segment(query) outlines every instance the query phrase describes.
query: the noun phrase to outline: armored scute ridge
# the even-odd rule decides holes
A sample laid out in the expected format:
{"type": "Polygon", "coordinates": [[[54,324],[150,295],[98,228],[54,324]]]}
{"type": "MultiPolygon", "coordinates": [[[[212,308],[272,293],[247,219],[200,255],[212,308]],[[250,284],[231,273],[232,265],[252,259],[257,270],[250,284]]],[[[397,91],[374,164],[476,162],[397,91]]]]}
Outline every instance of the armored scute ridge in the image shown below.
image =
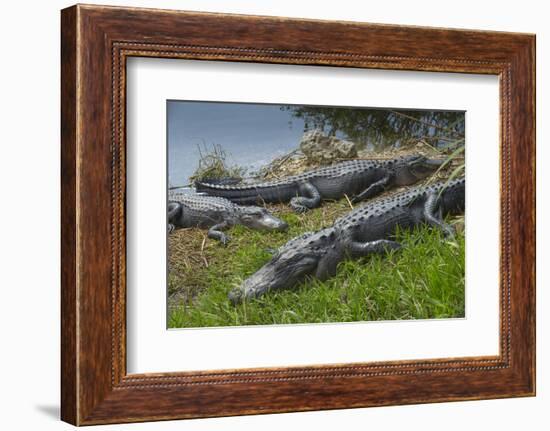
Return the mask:
{"type": "Polygon", "coordinates": [[[336,200],[346,195],[353,198],[351,202],[358,202],[373,197],[388,189],[398,186],[411,185],[430,175],[443,163],[439,160],[429,159],[420,155],[412,155],[407,157],[388,160],[369,160],[363,159],[351,160],[324,167],[275,181],[240,185],[226,185],[215,182],[197,181],[195,185],[198,191],[214,196],[220,196],[239,204],[276,203],[290,202],[291,207],[298,212],[303,212],[319,206],[321,201],[329,199],[336,200]]]}
{"type": "Polygon", "coordinates": [[[278,230],[286,230],[288,226],[284,221],[274,216],[264,208],[253,206],[240,206],[224,198],[207,196],[203,196],[180,193],[171,193],[168,206],[168,229],[170,233],[176,228],[194,227],[209,228],[207,237],[219,240],[225,245],[229,240],[229,236],[221,231],[237,224],[241,224],[253,229],[278,230]]]}
{"type": "Polygon", "coordinates": [[[281,247],[269,262],[243,282],[242,286],[230,292],[229,298],[233,303],[260,296],[269,291],[292,288],[309,277],[325,280],[335,275],[338,263],[345,259],[354,258],[400,248],[400,244],[392,239],[397,228],[405,229],[412,228],[421,224],[426,224],[442,229],[447,236],[453,236],[453,229],[442,220],[444,215],[463,213],[465,208],[465,179],[461,178],[446,183],[442,182],[430,186],[418,187],[387,197],[373,201],[355,209],[336,220],[332,226],[315,232],[309,232],[291,240],[281,247]]]}

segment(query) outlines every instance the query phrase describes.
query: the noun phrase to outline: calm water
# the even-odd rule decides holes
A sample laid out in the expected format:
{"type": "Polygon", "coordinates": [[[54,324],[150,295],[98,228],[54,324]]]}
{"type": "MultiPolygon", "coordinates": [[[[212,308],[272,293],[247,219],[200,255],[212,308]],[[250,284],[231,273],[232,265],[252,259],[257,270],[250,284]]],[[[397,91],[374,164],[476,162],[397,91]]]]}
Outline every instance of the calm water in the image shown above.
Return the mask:
{"type": "Polygon", "coordinates": [[[304,131],[304,120],[294,118],[290,112],[281,110],[281,105],[242,104],[210,102],[169,101],[168,106],[168,162],[169,184],[173,186],[186,184],[198,166],[199,156],[199,145],[211,150],[214,144],[220,145],[227,152],[227,163],[245,167],[253,171],[298,147],[299,143],[304,131]]]}

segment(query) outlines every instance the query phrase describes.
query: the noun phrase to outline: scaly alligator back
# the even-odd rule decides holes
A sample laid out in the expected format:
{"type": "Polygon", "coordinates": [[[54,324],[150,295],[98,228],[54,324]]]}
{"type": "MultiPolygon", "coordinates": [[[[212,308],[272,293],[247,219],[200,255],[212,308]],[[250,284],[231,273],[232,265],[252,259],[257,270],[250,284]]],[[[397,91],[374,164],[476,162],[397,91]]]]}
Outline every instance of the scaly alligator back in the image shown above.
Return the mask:
{"type": "Polygon", "coordinates": [[[226,199],[220,197],[210,196],[203,196],[178,192],[170,193],[169,200],[181,204],[183,208],[182,213],[178,225],[180,227],[209,227],[226,220],[233,222],[235,218],[237,205],[226,199]]]}
{"type": "Polygon", "coordinates": [[[278,180],[252,184],[236,185],[228,185],[199,181],[195,183],[197,191],[206,193],[213,196],[220,196],[241,204],[251,204],[259,202],[290,202],[292,207],[297,211],[304,211],[318,206],[323,199],[338,199],[346,195],[350,197],[355,196],[357,201],[369,198],[393,186],[412,184],[435,171],[442,162],[435,160],[431,160],[419,155],[414,155],[406,157],[388,160],[375,160],[359,159],[346,161],[312,170],[278,180]]]}
{"type": "Polygon", "coordinates": [[[425,207],[427,199],[431,196],[435,197],[433,212],[438,211],[441,215],[461,213],[465,208],[465,178],[458,178],[447,183],[442,182],[426,186],[413,188],[390,196],[371,201],[357,208],[336,220],[333,226],[340,231],[353,231],[354,238],[363,241],[370,241],[380,239],[386,239],[392,236],[398,227],[404,229],[411,228],[425,222],[425,207]]]}
{"type": "Polygon", "coordinates": [[[247,205],[260,203],[264,202],[269,203],[288,202],[293,197],[297,195],[298,187],[294,181],[284,181],[270,182],[253,184],[231,185],[215,184],[197,181],[195,185],[197,192],[205,193],[211,196],[215,196],[222,197],[238,204],[247,205]]]}
{"type": "Polygon", "coordinates": [[[338,263],[345,259],[355,258],[402,247],[395,240],[394,235],[398,228],[410,228],[424,223],[440,228],[448,235],[454,234],[452,228],[444,223],[442,216],[451,213],[464,212],[465,180],[461,178],[450,182],[415,188],[389,197],[370,202],[337,219],[332,226],[315,232],[310,232],[294,238],[278,249],[273,258],[245,280],[242,285],[229,293],[229,299],[236,304],[244,298],[258,297],[268,291],[292,288],[302,282],[308,277],[324,280],[335,275],[338,263]]]}

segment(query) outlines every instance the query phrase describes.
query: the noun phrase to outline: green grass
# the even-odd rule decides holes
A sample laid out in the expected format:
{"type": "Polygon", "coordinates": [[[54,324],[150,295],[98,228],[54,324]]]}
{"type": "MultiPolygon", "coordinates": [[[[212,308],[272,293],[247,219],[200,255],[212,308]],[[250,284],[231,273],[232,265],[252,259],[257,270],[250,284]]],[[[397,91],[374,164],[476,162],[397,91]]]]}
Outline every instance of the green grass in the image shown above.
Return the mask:
{"type": "Polygon", "coordinates": [[[425,227],[410,232],[400,232],[397,238],[404,246],[401,250],[388,254],[372,256],[340,263],[336,277],[326,281],[310,280],[295,290],[267,293],[262,297],[233,307],[227,299],[227,293],[271,258],[266,249],[278,247],[298,234],[330,225],[334,219],[350,209],[345,200],[325,204],[321,207],[302,215],[293,214],[284,206],[271,207],[272,211],[289,223],[289,231],[284,233],[254,231],[238,226],[229,231],[232,240],[227,247],[205,238],[205,230],[187,229],[178,231],[169,239],[169,303],[168,326],[174,328],[360,321],[464,317],[464,235],[460,228],[462,221],[458,219],[459,232],[454,240],[446,240],[438,230],[425,227]]]}

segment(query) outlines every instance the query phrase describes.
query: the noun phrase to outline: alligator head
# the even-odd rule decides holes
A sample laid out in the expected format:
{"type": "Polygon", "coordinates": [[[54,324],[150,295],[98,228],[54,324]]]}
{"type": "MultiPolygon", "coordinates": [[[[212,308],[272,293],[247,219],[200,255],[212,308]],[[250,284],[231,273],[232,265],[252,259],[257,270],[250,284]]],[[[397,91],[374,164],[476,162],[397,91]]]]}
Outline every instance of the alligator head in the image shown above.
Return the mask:
{"type": "Polygon", "coordinates": [[[288,224],[284,221],[274,216],[264,208],[255,206],[241,206],[238,211],[239,221],[244,225],[252,229],[284,231],[288,228],[288,224]]]}
{"type": "Polygon", "coordinates": [[[335,229],[331,227],[314,233],[310,232],[289,241],[278,250],[271,260],[243,282],[241,286],[229,292],[229,300],[234,304],[238,303],[245,299],[249,299],[261,296],[264,292],[291,288],[302,282],[309,276],[324,280],[335,275],[337,264],[343,259],[345,254],[335,233],[335,229]]]}
{"type": "Polygon", "coordinates": [[[412,155],[403,158],[397,161],[395,167],[395,183],[399,186],[411,185],[427,177],[435,172],[442,164],[444,160],[430,159],[421,155],[412,155]]]}

